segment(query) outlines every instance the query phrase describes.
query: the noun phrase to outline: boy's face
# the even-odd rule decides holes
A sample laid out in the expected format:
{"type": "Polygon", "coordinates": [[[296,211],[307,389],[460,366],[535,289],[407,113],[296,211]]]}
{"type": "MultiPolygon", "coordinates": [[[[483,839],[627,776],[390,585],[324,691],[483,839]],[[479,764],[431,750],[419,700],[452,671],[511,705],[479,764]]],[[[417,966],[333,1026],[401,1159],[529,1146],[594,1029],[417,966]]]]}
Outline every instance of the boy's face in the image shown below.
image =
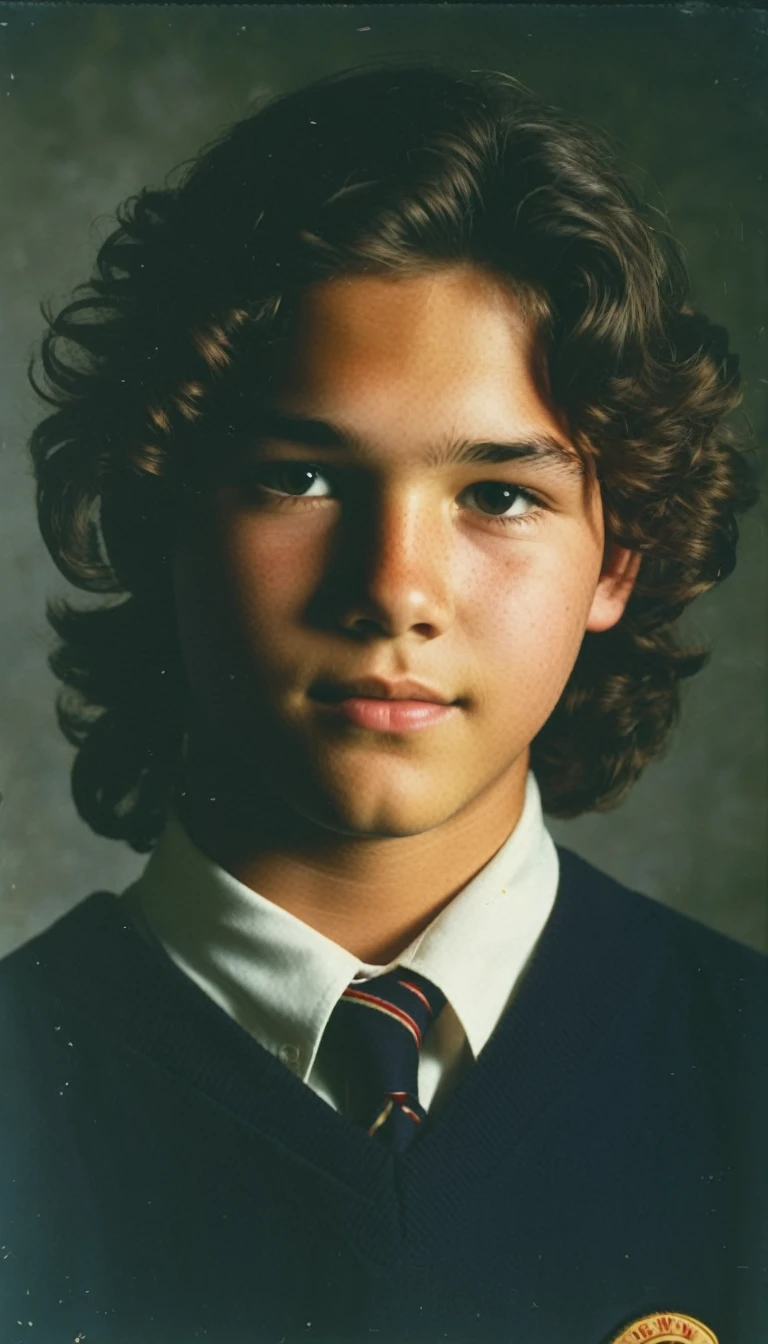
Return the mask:
{"type": "Polygon", "coordinates": [[[432,464],[429,456],[462,442],[515,443],[546,431],[569,450],[568,436],[533,367],[527,334],[512,299],[494,280],[466,267],[410,278],[345,278],[319,284],[306,293],[294,338],[281,357],[271,403],[282,415],[325,422],[346,445],[335,448],[254,432],[227,483],[212,490],[207,512],[177,545],[174,570],[180,637],[192,695],[191,728],[239,791],[274,795],[298,815],[349,836],[403,836],[431,830],[487,795],[517,797],[528,769],[528,746],[552,712],[574,665],[585,630],[601,631],[620,619],[639,558],[615,549],[602,576],[604,533],[599,491],[588,492],[572,448],[571,466],[550,458],[458,465],[432,464]],[[312,697],[316,683],[371,676],[420,679],[460,704],[440,722],[419,731],[383,733],[354,725],[312,697]],[[265,495],[252,482],[267,462],[312,464],[315,476],[273,468],[259,479],[294,503],[265,495]],[[539,508],[513,487],[529,490],[542,501],[539,508]]]}

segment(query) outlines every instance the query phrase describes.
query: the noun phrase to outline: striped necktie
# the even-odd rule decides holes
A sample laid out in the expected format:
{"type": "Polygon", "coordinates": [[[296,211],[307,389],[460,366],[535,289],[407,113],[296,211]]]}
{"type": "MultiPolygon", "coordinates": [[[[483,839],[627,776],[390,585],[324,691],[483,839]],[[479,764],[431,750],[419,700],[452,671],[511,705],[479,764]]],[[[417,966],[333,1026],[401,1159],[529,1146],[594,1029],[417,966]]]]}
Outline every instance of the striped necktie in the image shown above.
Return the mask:
{"type": "Polygon", "coordinates": [[[367,980],[354,980],[346,989],[332,1012],[326,1031],[329,1045],[341,1051],[351,1091],[350,1109],[353,1115],[372,1135],[396,1152],[404,1151],[417,1134],[427,1115],[418,1098],[418,1064],[424,1036],[444,1005],[446,996],[426,977],[402,966],[390,972],[367,980]]]}

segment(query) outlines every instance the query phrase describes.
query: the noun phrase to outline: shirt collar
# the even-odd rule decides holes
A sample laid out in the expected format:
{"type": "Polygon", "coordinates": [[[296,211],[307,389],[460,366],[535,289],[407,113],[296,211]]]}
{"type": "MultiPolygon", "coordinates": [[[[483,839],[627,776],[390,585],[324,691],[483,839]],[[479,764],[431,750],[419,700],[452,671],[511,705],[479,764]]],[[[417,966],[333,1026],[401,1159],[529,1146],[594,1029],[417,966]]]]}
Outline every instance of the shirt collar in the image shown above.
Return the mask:
{"type": "Polygon", "coordinates": [[[522,817],[500,849],[398,957],[385,966],[366,963],[294,915],[239,881],[197,849],[171,807],[165,828],[139,878],[120,897],[143,932],[159,941],[180,969],[269,1050],[285,1060],[285,1048],[300,1052],[295,1072],[306,1081],[333,1008],[353,977],[368,978],[401,965],[423,973],[441,989],[458,1017],[474,1057],[478,1055],[505,1009],[553,907],[559,878],[557,850],[544,824],[539,790],[533,773],[529,771],[522,817]]]}

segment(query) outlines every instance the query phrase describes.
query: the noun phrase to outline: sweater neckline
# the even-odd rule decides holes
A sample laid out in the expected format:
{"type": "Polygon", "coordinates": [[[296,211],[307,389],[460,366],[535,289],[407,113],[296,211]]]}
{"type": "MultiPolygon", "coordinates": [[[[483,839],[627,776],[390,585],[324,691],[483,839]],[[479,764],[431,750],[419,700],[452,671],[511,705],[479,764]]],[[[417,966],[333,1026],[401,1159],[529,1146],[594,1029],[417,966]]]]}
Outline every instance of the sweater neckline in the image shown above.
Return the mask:
{"type": "Polygon", "coordinates": [[[403,1154],[393,1155],[359,1125],[335,1111],[220,1008],[157,947],[146,943],[112,892],[97,891],[18,951],[32,977],[44,979],[44,991],[88,1019],[91,1026],[130,1051],[136,1051],[256,1131],[277,1148],[367,1202],[412,1187],[439,1189],[471,1186],[492,1176],[500,1151],[509,1152],[612,1034],[617,1022],[658,967],[664,948],[658,904],[615,881],[569,850],[558,845],[560,880],[554,906],[530,963],[496,1029],[465,1076],[403,1154]]]}

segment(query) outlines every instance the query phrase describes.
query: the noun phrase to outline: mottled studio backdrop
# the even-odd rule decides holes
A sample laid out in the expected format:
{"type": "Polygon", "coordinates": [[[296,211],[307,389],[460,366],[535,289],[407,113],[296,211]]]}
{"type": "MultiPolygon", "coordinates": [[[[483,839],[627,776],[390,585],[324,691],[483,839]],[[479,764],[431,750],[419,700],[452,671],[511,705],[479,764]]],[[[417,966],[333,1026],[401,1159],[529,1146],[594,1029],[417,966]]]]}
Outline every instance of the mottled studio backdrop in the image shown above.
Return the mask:
{"type": "MultiPolygon", "coordinates": [[[[695,302],[728,327],[748,384],[743,408],[761,450],[766,442],[768,279],[766,272],[768,11],[708,9],[706,5],[629,7],[423,5],[383,6],[145,6],[0,4],[0,296],[0,791],[0,953],[23,942],[97,887],[121,890],[145,861],[125,846],[93,836],[73,810],[67,782],[72,751],[58,735],[53,709],[56,684],[44,661],[53,641],[44,618],[45,596],[65,588],[37,535],[25,441],[39,411],[25,380],[25,363],[42,327],[37,304],[46,296],[58,305],[87,273],[118,202],[147,182],[160,186],[167,171],[253,107],[254,99],[371,57],[436,58],[455,70],[483,67],[503,70],[617,137],[623,158],[688,251],[695,302]]],[[[740,567],[720,589],[694,604],[684,621],[690,635],[715,643],[711,663],[687,688],[683,718],[667,758],[651,768],[618,810],[552,826],[553,834],[616,877],[750,944],[766,946],[766,501],[744,523],[740,567]]]]}

